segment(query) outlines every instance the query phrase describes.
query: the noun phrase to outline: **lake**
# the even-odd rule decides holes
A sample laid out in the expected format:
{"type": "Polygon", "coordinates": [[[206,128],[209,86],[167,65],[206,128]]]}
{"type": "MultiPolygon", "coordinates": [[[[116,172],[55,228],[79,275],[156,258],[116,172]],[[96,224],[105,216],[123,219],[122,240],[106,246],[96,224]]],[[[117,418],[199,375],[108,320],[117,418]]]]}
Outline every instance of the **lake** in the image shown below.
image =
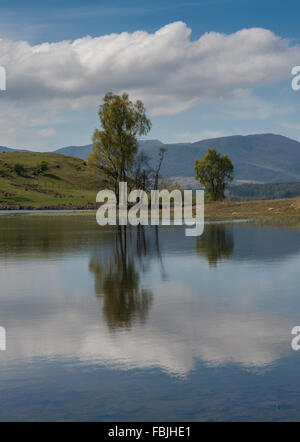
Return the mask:
{"type": "Polygon", "coordinates": [[[201,238],[185,237],[184,227],[172,226],[120,229],[99,227],[93,214],[6,214],[0,217],[0,273],[1,277],[0,326],[5,327],[7,335],[7,351],[0,351],[0,420],[41,421],[191,421],[300,420],[300,353],[291,349],[291,329],[300,323],[300,229],[255,226],[249,223],[233,224],[207,224],[201,238]]]}

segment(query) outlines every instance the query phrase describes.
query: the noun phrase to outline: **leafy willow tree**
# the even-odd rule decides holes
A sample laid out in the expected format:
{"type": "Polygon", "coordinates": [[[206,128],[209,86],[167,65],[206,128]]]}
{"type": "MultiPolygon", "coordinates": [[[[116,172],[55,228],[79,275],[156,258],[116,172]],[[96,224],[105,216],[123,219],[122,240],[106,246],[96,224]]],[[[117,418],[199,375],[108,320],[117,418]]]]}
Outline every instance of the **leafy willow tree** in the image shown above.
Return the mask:
{"type": "Polygon", "coordinates": [[[208,150],[203,159],[195,161],[195,170],[196,174],[195,178],[199,180],[201,184],[205,186],[209,201],[214,201],[223,200],[225,197],[225,190],[229,183],[233,181],[233,175],[234,167],[231,161],[227,155],[221,156],[214,148],[208,150]]]}
{"type": "Polygon", "coordinates": [[[87,161],[88,166],[93,170],[100,169],[103,171],[113,184],[116,193],[118,196],[118,186],[120,181],[126,181],[128,173],[132,167],[135,157],[138,151],[138,137],[145,135],[151,130],[151,121],[147,118],[145,108],[143,103],[139,100],[132,102],[126,92],[121,95],[116,95],[109,91],[105,96],[98,112],[102,130],[95,129],[93,136],[93,150],[87,161]]]}

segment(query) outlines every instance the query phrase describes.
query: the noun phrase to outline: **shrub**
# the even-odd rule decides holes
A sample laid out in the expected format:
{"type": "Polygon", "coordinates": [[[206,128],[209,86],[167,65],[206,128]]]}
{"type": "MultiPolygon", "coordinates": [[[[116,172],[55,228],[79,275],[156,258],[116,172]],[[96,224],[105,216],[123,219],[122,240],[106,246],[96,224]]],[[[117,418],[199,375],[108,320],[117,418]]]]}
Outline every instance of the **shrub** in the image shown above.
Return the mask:
{"type": "Polygon", "coordinates": [[[49,168],[48,163],[46,161],[42,161],[37,165],[36,169],[38,173],[42,173],[46,172],[49,168]]]}
{"type": "Polygon", "coordinates": [[[16,175],[23,176],[25,173],[25,168],[22,164],[18,163],[16,163],[13,168],[14,168],[14,171],[18,174],[16,175]]]}

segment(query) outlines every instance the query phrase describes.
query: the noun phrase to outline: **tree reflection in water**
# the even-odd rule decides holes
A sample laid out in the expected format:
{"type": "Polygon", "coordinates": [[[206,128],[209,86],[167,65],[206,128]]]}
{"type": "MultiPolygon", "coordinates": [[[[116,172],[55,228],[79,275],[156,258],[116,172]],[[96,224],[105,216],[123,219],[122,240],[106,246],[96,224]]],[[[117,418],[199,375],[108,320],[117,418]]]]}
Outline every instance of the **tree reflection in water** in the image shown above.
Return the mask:
{"type": "Polygon", "coordinates": [[[231,228],[226,227],[220,224],[207,224],[204,231],[203,236],[197,237],[196,244],[196,250],[197,254],[204,256],[212,267],[216,267],[218,262],[222,260],[227,259],[232,255],[234,248],[234,241],[233,234],[231,228]]]}
{"type": "Polygon", "coordinates": [[[143,226],[138,226],[135,228],[130,228],[118,226],[114,234],[114,245],[108,250],[96,249],[89,263],[89,270],[93,273],[95,280],[95,292],[97,297],[103,298],[103,314],[108,325],[111,329],[122,328],[131,328],[134,322],[138,321],[142,323],[146,320],[148,312],[152,302],[153,295],[149,289],[141,287],[140,276],[149,269],[150,259],[154,254],[159,256],[162,265],[159,247],[158,232],[150,229],[147,236],[143,226]]]}

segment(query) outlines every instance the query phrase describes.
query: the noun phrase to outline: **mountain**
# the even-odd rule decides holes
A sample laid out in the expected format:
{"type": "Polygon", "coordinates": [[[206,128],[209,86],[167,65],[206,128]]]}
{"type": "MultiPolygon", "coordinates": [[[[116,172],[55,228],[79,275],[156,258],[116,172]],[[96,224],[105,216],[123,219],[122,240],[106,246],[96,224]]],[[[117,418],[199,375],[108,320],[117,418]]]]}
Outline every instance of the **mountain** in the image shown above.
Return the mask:
{"type": "Polygon", "coordinates": [[[69,146],[58,149],[53,152],[62,155],[69,156],[82,159],[82,160],[86,160],[86,159],[90,154],[92,150],[92,144],[88,145],[80,146],[69,146]]]}
{"type": "MultiPolygon", "coordinates": [[[[214,147],[218,151],[229,156],[235,165],[235,179],[239,182],[271,183],[300,181],[300,142],[284,136],[272,134],[257,134],[259,135],[232,136],[208,139],[192,143],[163,144],[160,140],[144,140],[140,142],[140,146],[153,160],[155,165],[160,147],[164,145],[168,148],[160,174],[165,177],[176,177],[186,181],[194,176],[194,161],[203,157],[208,149],[214,147]]],[[[55,151],[57,153],[86,160],[92,149],[92,144],[83,146],[71,146],[62,148],[55,151]]],[[[8,148],[0,148],[0,152],[8,148]]]]}
{"type": "Polygon", "coordinates": [[[13,152],[30,152],[27,150],[19,149],[4,147],[6,146],[0,146],[0,153],[13,152]]]}
{"type": "MultiPolygon", "coordinates": [[[[92,144],[88,145],[82,146],[72,146],[64,147],[54,151],[54,153],[56,153],[68,156],[79,158],[85,160],[89,156],[92,151],[92,144]]],[[[139,143],[141,149],[148,150],[155,149],[159,150],[159,147],[163,146],[162,142],[158,140],[141,140],[139,143]]]]}
{"type": "MultiPolygon", "coordinates": [[[[208,149],[214,147],[218,151],[229,156],[233,162],[235,167],[235,179],[238,181],[262,183],[267,182],[287,182],[300,181],[300,143],[287,137],[273,134],[257,134],[259,135],[236,136],[231,136],[202,140],[197,142],[191,143],[164,144],[158,140],[146,140],[140,142],[140,147],[155,161],[157,157],[160,147],[164,145],[168,148],[161,171],[161,175],[165,177],[192,177],[194,174],[194,161],[203,157],[208,149]]],[[[77,147],[71,146],[57,150],[56,153],[59,153],[84,159],[90,154],[92,147],[91,145],[77,147]]]]}
{"type": "MultiPolygon", "coordinates": [[[[160,173],[164,176],[176,176],[189,177],[194,175],[194,161],[203,157],[209,148],[215,147],[217,151],[228,155],[231,159],[235,167],[235,180],[254,182],[285,182],[300,181],[300,143],[284,136],[271,134],[263,134],[261,135],[233,136],[204,140],[193,143],[166,144],[168,151],[160,173]]],[[[149,155],[156,156],[158,151],[157,147],[152,147],[147,150],[149,155]]]]}

